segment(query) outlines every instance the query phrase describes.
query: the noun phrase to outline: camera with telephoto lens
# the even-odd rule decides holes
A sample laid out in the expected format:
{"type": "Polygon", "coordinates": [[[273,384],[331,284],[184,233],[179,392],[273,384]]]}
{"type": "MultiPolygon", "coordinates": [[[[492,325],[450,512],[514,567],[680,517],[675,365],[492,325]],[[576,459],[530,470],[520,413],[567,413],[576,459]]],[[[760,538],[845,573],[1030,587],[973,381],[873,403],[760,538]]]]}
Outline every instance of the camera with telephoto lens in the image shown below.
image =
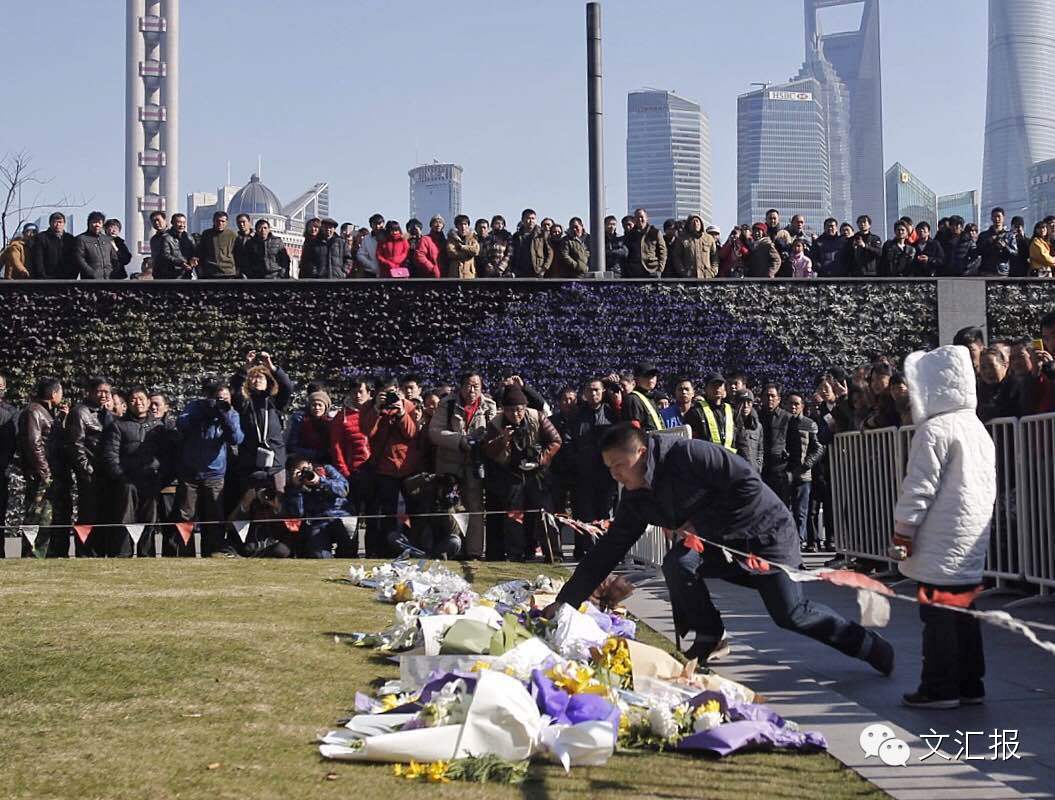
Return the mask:
{"type": "Polygon", "coordinates": [[[298,481],[303,484],[306,484],[312,481],[316,475],[314,468],[310,466],[306,466],[297,471],[296,476],[298,481]]]}

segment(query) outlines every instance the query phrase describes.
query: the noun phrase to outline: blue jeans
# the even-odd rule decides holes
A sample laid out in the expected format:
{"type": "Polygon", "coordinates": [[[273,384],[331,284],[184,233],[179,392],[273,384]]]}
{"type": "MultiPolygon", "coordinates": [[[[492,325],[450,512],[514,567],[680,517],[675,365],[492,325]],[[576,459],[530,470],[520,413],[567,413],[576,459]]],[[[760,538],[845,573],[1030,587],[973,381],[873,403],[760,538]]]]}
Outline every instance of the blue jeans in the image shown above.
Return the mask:
{"type": "Polygon", "coordinates": [[[764,575],[749,573],[736,562],[730,564],[716,547],[707,546],[701,555],[678,543],[664,559],[663,572],[668,584],[675,626],[680,636],[694,630],[696,635],[694,648],[705,654],[719,643],[725,634],[725,628],[719,611],[712,601],[704,578],[717,578],[737,585],[755,589],[761,597],[771,618],[780,627],[810,637],[852,657],[861,657],[867,631],[857,623],[847,620],[829,607],[807,600],[801,585],[776,568],[764,575]]]}
{"type": "Polygon", "coordinates": [[[806,481],[805,483],[789,484],[788,489],[788,505],[794,519],[799,536],[801,545],[807,544],[808,536],[809,508],[812,484],[806,481]]]}

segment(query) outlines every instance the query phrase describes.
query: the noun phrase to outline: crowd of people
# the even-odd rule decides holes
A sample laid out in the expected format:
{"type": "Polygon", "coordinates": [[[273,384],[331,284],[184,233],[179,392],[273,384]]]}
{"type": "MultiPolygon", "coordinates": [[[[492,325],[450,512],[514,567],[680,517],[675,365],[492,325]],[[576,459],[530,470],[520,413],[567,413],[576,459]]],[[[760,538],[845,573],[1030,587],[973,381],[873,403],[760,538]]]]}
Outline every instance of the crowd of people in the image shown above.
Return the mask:
{"type": "MultiPolygon", "coordinates": [[[[429,219],[428,229],[416,218],[402,224],[375,213],[366,227],[319,218],[307,220],[299,259],[292,258],[283,239],[273,232],[268,221],[239,213],[232,230],[226,212],[215,212],[211,229],[191,235],[184,214],[152,213],[150,251],[141,272],[127,273],[132,256],[121,235],[121,223],[97,211],[90,213],[86,231],[75,237],[65,230],[66,219],[60,211],[51,215],[47,231],[28,223],[0,254],[5,279],[208,279],[485,278],[576,279],[589,273],[594,239],[579,216],[564,226],[527,208],[512,231],[501,215],[475,220],[458,214],[450,230],[442,216],[429,219]]],[[[726,236],[694,214],[683,220],[665,219],[660,230],[641,207],[630,216],[605,218],[604,245],[607,270],[622,278],[714,279],[725,278],[955,277],[968,275],[1051,278],[1055,261],[1055,215],[1037,223],[1029,236],[1022,217],[1012,217],[1009,228],[1003,208],[992,209],[990,226],[984,230],[958,216],[939,219],[934,229],[928,220],[897,219],[888,241],[877,235],[867,214],[859,217],[854,225],[831,218],[823,221],[820,235],[812,231],[804,215],[795,214],[785,226],[777,209],[768,210],[765,221],[735,226],[726,236]]]]}
{"type": "MultiPolygon", "coordinates": [[[[512,368],[502,368],[487,393],[484,373],[470,369],[452,384],[427,387],[417,375],[357,377],[337,403],[321,381],[298,388],[268,353],[252,351],[232,377],[205,376],[199,396],[177,411],[167,395],[143,386],[117,387],[103,375],[90,378],[72,408],[59,379],[42,377],[22,409],[4,401],[8,381],[0,375],[0,521],[7,519],[11,470],[17,467],[26,482],[21,524],[41,527],[51,556],[68,553],[72,525],[91,526],[90,534],[74,543],[82,556],[153,555],[154,536],[132,539],[128,527],[162,525],[162,556],[195,556],[191,527],[200,531],[200,554],[284,557],[388,557],[408,552],[440,557],[499,560],[560,559],[560,535],[540,512],[565,512],[583,523],[610,519],[618,488],[603,460],[598,442],[610,426],[627,421],[649,433],[681,428],[744,459],[790,508],[805,551],[830,550],[834,526],[827,448],[836,433],[912,424],[910,390],[894,359],[878,354],[851,372],[835,365],[817,379],[812,392],[784,391],[777,383],[753,383],[745,373],[709,374],[702,381],[662,375],[652,363],[638,363],[632,372],[605,372],[546,398],[512,368]],[[232,532],[232,522],[249,524],[245,538],[232,532]],[[357,522],[366,522],[361,547],[357,522]]],[[[955,343],[969,347],[977,378],[980,419],[1055,412],[1055,312],[1041,320],[1041,341],[986,343],[980,329],[961,330],[955,343]]],[[[580,533],[575,539],[576,558],[590,550],[592,538],[580,533]]]]}

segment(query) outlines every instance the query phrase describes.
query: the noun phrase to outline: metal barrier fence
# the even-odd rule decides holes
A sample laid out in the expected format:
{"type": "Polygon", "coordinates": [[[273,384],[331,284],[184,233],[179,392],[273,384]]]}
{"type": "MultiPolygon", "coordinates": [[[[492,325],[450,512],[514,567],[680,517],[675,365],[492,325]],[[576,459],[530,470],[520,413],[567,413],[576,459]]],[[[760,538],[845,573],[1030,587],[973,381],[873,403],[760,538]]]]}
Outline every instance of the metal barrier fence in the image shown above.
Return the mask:
{"type": "MultiPolygon", "coordinates": [[[[986,424],[996,449],[997,495],[984,575],[997,581],[1025,580],[1046,590],[1055,587],[1055,414],[1020,419],[1000,418],[986,424]]],[[[891,563],[887,551],[893,530],[893,512],[905,473],[915,428],[907,427],[838,434],[829,452],[832,481],[833,514],[836,548],[841,555],[891,563]]]]}
{"type": "Polygon", "coordinates": [[[1045,591],[1055,588],[1055,492],[1055,413],[1021,419],[1018,427],[1021,456],[1018,477],[1018,523],[1025,535],[1021,535],[1021,566],[1024,578],[1031,583],[1041,586],[1045,591]]]}
{"type": "MultiPolygon", "coordinates": [[[[672,545],[672,541],[668,539],[661,528],[654,526],[649,526],[644,534],[634,545],[629,552],[627,558],[635,563],[658,568],[662,566],[664,557],[672,545]]],[[[685,426],[679,427],[660,431],[656,435],[669,436],[685,439],[692,439],[691,427],[685,426]]]]}

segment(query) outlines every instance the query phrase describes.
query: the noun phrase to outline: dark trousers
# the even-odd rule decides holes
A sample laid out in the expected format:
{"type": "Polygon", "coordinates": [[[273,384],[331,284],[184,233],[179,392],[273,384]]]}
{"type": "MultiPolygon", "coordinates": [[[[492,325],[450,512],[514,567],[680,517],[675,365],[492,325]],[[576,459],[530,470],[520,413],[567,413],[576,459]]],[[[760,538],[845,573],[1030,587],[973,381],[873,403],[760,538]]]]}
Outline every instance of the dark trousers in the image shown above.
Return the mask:
{"type": "MultiPolygon", "coordinates": [[[[228,548],[226,525],[218,522],[223,519],[223,501],[224,477],[204,480],[181,480],[177,488],[176,501],[176,515],[179,521],[204,521],[209,523],[200,526],[201,534],[201,554],[203,558],[228,548]]],[[[193,555],[193,540],[185,546],[177,530],[174,534],[176,540],[167,545],[166,549],[174,550],[173,555],[185,555],[186,548],[190,547],[190,555],[193,555]]]]}
{"type": "Polygon", "coordinates": [[[811,493],[811,482],[789,484],[787,492],[788,505],[795,522],[801,544],[806,546],[808,535],[809,508],[811,493]]]}
{"type": "MultiPolygon", "coordinates": [[[[82,525],[94,525],[113,521],[113,495],[112,484],[97,473],[90,476],[81,476],[77,478],[77,510],[76,523],[82,525]]],[[[108,553],[108,539],[114,529],[103,528],[92,530],[82,545],[79,536],[74,539],[76,557],[105,557],[108,553]]]]}
{"type": "MultiPolygon", "coordinates": [[[[153,527],[157,521],[157,500],[159,488],[154,482],[141,485],[130,483],[118,483],[115,487],[116,521],[121,523],[142,524],[147,526],[134,550],[139,557],[153,557],[155,553],[153,537],[153,527]]],[[[133,557],[133,540],[126,529],[122,527],[107,528],[107,554],[112,557],[133,557]]]]}
{"type": "Polygon", "coordinates": [[[830,479],[815,476],[811,493],[808,532],[807,536],[811,543],[827,542],[834,543],[834,518],[832,502],[832,493],[830,479]],[[823,531],[820,525],[823,520],[823,531]]]}
{"type": "MultiPolygon", "coordinates": [[[[617,485],[606,469],[596,474],[579,474],[577,487],[573,497],[573,514],[576,520],[589,523],[610,519],[614,510],[618,491],[617,485]]],[[[580,559],[593,548],[594,541],[590,536],[576,532],[574,554],[576,559],[580,559]]]]}
{"type": "MultiPolygon", "coordinates": [[[[976,617],[929,605],[920,605],[920,618],[923,623],[922,642],[923,660],[920,691],[932,698],[942,700],[956,699],[962,697],[980,697],[984,695],[983,679],[985,672],[985,665],[980,621],[976,617]]],[[[920,583],[920,588],[929,595],[935,589],[952,594],[972,593],[976,587],[943,587],[920,583]]],[[[973,601],[968,608],[975,609],[973,601]]]]}
{"type": "Polygon", "coordinates": [[[335,548],[337,558],[350,558],[353,545],[353,537],[343,519],[304,521],[299,532],[299,555],[304,558],[326,559],[335,558],[335,548]]]}
{"type": "Polygon", "coordinates": [[[487,560],[492,561],[526,561],[533,557],[537,546],[542,543],[545,557],[549,558],[551,553],[556,560],[560,560],[561,553],[559,539],[555,531],[548,531],[538,512],[525,513],[525,509],[550,509],[550,494],[548,485],[537,476],[531,475],[522,481],[513,483],[503,490],[487,491],[488,509],[501,512],[488,517],[488,535],[496,537],[487,541],[487,560]]]}
{"type": "Polygon", "coordinates": [[[401,525],[397,517],[402,480],[390,476],[375,474],[371,483],[371,491],[367,494],[366,515],[384,515],[379,518],[366,520],[366,558],[386,558],[398,555],[400,551],[397,542],[403,535],[400,530],[401,525]]]}
{"type": "Polygon", "coordinates": [[[40,525],[36,546],[30,546],[28,540],[22,538],[22,557],[43,556],[47,558],[64,558],[69,556],[70,526],[72,515],[71,485],[65,480],[52,480],[45,482],[31,475],[26,481],[25,492],[25,512],[22,525],[40,525]]]}
{"type": "Polygon", "coordinates": [[[746,572],[737,562],[729,564],[717,548],[707,547],[701,555],[678,543],[664,559],[663,570],[669,590],[676,629],[681,636],[695,630],[696,637],[694,647],[706,654],[720,642],[725,633],[725,628],[719,611],[712,602],[705,578],[716,578],[754,589],[759,593],[770,616],[779,627],[807,636],[853,657],[861,657],[866,635],[865,629],[858,624],[845,619],[832,609],[807,599],[800,584],[795,582],[785,573],[775,568],[768,574],[758,575],[746,572]]]}

